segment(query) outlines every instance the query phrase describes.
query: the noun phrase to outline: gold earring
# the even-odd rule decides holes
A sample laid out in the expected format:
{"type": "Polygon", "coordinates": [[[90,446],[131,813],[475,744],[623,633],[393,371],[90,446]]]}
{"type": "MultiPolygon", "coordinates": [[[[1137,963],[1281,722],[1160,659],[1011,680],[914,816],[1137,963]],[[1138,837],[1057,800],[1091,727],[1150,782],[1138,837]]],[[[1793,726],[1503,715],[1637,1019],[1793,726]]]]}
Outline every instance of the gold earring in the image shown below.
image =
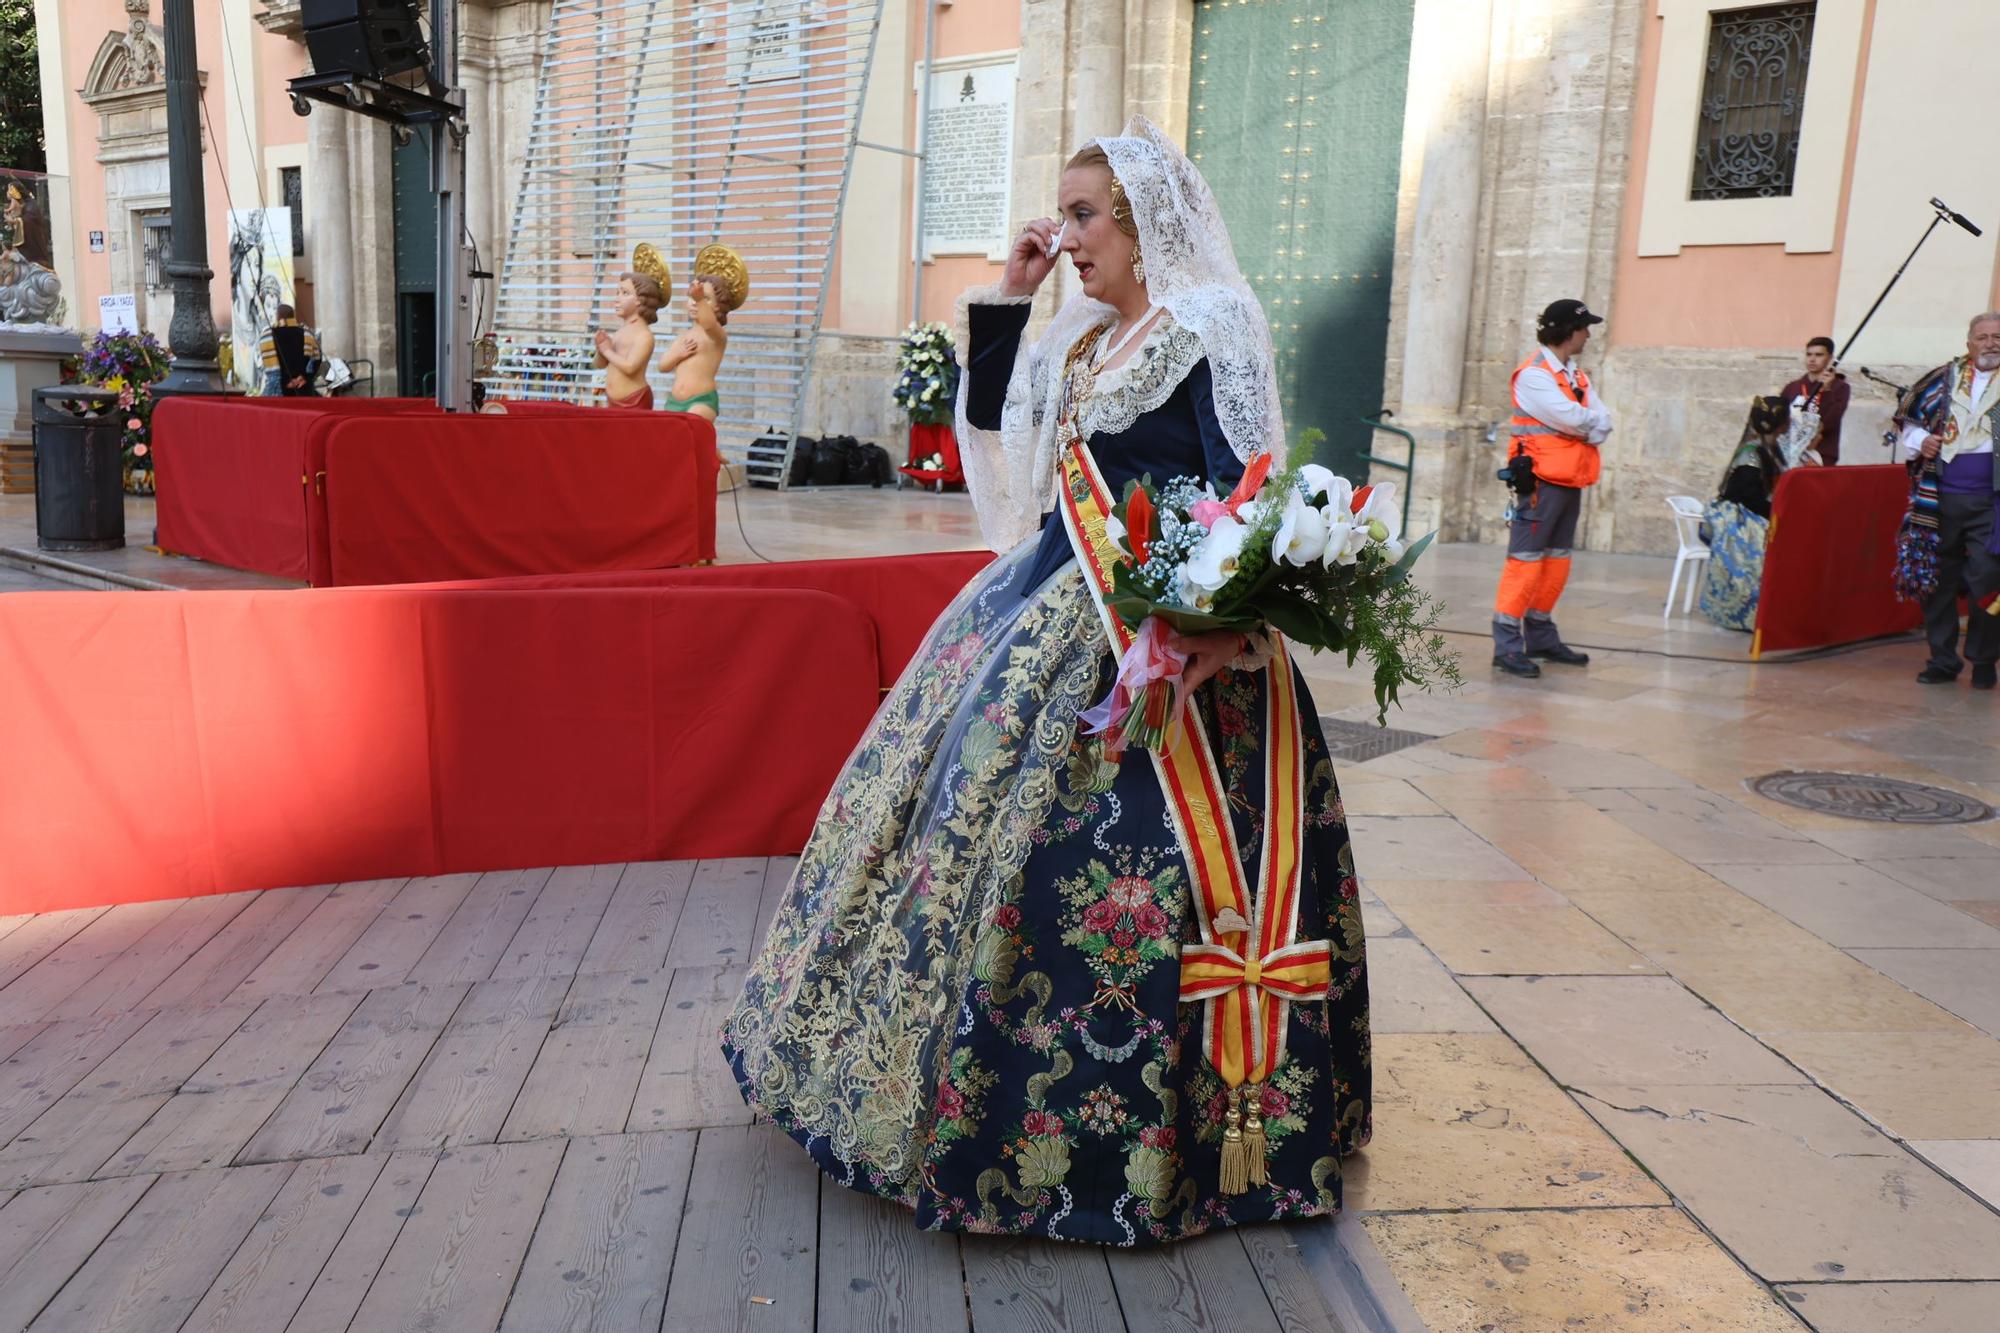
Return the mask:
{"type": "Polygon", "coordinates": [[[1133,275],[1136,282],[1143,287],[1146,283],[1146,274],[1142,249],[1139,245],[1135,244],[1131,259],[1133,275]]]}

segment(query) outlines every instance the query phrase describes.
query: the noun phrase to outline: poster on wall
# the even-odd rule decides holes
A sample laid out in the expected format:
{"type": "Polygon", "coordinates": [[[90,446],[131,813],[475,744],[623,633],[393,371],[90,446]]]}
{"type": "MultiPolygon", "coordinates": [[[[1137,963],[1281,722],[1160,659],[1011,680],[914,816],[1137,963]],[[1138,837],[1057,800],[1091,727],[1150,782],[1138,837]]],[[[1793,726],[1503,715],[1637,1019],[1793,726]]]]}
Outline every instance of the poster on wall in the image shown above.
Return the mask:
{"type": "Polygon", "coordinates": [[[980,255],[995,260],[1004,259],[1011,237],[1010,221],[1014,115],[1017,61],[1012,58],[932,70],[923,190],[922,253],[926,261],[940,255],[980,255]]]}
{"type": "Polygon", "coordinates": [[[277,306],[294,302],[290,208],[272,208],[229,210],[230,234],[229,255],[231,304],[232,382],[247,388],[260,379],[259,339],[275,320],[277,306]]]}

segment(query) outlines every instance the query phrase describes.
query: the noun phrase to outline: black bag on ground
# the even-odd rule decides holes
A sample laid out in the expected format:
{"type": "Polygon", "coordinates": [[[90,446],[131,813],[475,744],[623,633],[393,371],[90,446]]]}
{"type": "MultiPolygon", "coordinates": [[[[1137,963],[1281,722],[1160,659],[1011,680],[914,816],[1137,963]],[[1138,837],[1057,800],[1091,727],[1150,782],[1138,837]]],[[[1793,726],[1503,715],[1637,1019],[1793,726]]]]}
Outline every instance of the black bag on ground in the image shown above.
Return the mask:
{"type": "Polygon", "coordinates": [[[786,484],[792,486],[803,486],[810,483],[819,442],[812,437],[800,436],[795,443],[786,484]]]}
{"type": "Polygon", "coordinates": [[[847,451],[845,482],[851,485],[867,485],[878,488],[893,478],[893,467],[887,451],[875,444],[850,441],[847,451]]]}
{"type": "Polygon", "coordinates": [[[827,486],[843,484],[846,478],[847,464],[847,448],[853,437],[829,436],[821,439],[813,457],[810,473],[810,484],[817,486],[827,486]]]}

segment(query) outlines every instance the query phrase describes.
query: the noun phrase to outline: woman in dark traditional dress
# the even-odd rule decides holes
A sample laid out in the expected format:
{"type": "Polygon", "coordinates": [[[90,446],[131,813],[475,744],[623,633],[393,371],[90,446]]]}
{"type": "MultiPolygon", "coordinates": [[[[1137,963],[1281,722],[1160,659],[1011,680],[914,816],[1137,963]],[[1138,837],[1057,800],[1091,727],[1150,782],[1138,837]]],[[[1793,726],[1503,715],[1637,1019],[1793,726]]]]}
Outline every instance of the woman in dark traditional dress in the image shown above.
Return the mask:
{"type": "Polygon", "coordinates": [[[1331,762],[1303,682],[1281,656],[1291,687],[1274,691],[1265,657],[1232,633],[1191,640],[1188,747],[1203,739],[1227,820],[1208,820],[1204,846],[1225,845],[1255,894],[1254,928],[1196,892],[1218,871],[1190,853],[1188,808],[1144,751],[1112,752],[1078,717],[1109,690],[1116,666],[1098,589],[1080,566],[1058,505],[1058,468],[1093,463],[1112,495],[1137,475],[1201,477],[1226,492],[1253,457],[1284,445],[1264,315],[1238,272],[1214,199],[1186,156],[1141,118],[1122,136],[1089,145],[1062,176],[1061,219],[1031,223],[1014,246],[1001,288],[969,294],[959,432],[969,484],[987,540],[1005,553],[943,613],[835,784],[723,1038],[748,1103],[798,1140],[835,1181],[908,1204],[922,1227],[1033,1234],[1118,1245],[1156,1244],[1239,1223],[1329,1214],[1340,1207],[1340,1158],[1368,1139],[1370,1068],[1363,938],[1351,852],[1331,762]],[[1232,960],[1250,1060],[1216,1024],[1213,974],[1182,973],[1182,948],[1232,960]],[[1061,253],[1069,254],[1082,285],[1033,348],[1021,347],[1033,296],[1061,253]],[[1269,870],[1278,847],[1291,847],[1293,927],[1261,961],[1269,870]],[[1317,958],[1317,984],[1286,992],[1270,978],[1301,950],[1317,958]],[[1276,761],[1279,706],[1297,698],[1291,769],[1276,761]]]}
{"type": "MultiPolygon", "coordinates": [[[[1754,398],[1741,439],[1728,461],[1715,498],[1704,507],[1703,523],[1711,553],[1704,572],[1699,601],[1700,611],[1718,626],[1748,632],[1754,630],[1774,491],[1787,465],[1783,441],[1790,425],[1790,407],[1782,397],[1762,396],[1754,398]]],[[[1817,462],[1817,454],[1805,454],[1807,465],[1817,462]]]]}

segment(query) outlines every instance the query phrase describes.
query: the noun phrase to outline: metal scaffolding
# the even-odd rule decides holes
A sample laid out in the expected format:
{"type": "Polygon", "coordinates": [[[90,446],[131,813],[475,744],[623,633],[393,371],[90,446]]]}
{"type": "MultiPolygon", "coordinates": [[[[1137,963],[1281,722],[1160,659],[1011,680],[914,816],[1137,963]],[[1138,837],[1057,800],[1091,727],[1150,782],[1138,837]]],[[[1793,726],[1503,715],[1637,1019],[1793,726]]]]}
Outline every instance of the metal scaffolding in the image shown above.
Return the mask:
{"type": "MultiPolygon", "coordinates": [[[[855,147],[860,106],[875,51],[884,0],[555,0],[496,312],[497,361],[484,380],[496,396],[601,402],[601,371],[592,369],[592,331],[609,323],[616,286],[639,242],[652,242],[669,258],[676,286],[659,318],[660,345],[686,322],[682,297],[699,249],[716,241],[740,251],[751,273],[751,298],[729,317],[729,347],[717,382],[723,404],[717,432],[724,457],[746,462],[759,440],[758,460],[781,478],[800,424],[855,147]]],[[[649,371],[657,396],[671,380],[649,371]]]]}

